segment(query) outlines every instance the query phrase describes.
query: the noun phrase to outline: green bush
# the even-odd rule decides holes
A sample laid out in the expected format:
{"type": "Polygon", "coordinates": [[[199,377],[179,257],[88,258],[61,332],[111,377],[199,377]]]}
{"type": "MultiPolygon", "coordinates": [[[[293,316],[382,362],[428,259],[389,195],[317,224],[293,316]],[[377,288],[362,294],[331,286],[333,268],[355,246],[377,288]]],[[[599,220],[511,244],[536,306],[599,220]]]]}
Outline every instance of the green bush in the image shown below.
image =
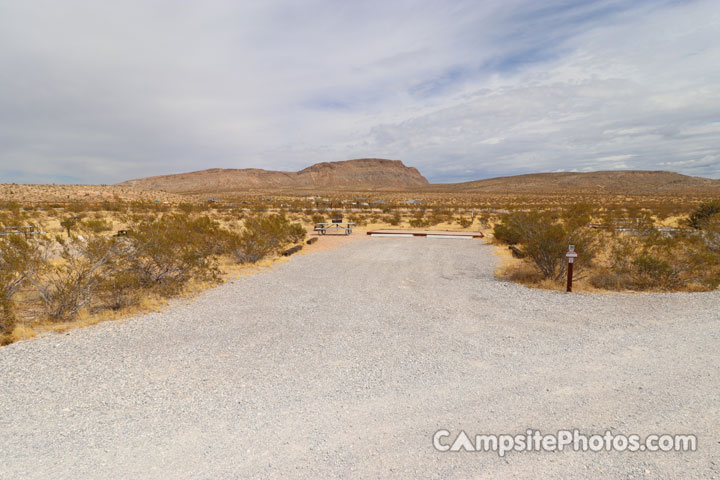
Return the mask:
{"type": "Polygon", "coordinates": [[[566,231],[562,225],[542,221],[538,221],[529,226],[526,236],[523,240],[523,245],[522,252],[533,261],[545,278],[559,278],[564,274],[567,262],[565,255],[570,241],[566,231]]]}
{"type": "Polygon", "coordinates": [[[493,236],[496,241],[509,245],[517,245],[522,241],[523,237],[522,233],[511,217],[509,216],[503,218],[493,226],[493,236]]]}

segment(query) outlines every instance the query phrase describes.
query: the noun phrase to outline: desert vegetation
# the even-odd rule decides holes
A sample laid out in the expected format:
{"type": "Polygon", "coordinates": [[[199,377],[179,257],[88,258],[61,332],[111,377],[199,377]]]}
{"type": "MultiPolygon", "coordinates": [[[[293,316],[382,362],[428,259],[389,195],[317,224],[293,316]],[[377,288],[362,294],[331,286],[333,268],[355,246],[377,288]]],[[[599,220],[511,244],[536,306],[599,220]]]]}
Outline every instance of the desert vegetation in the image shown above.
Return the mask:
{"type": "Polygon", "coordinates": [[[228,273],[227,266],[254,263],[275,255],[289,245],[304,241],[306,228],[278,213],[258,214],[230,213],[223,215],[201,206],[192,209],[168,207],[146,208],[130,204],[104,211],[105,206],[80,208],[76,205],[72,209],[49,207],[49,211],[23,208],[16,204],[6,204],[0,216],[0,339],[4,344],[32,334],[33,328],[44,325],[67,325],[87,317],[99,318],[105,313],[128,312],[141,306],[216,284],[228,273]]]}
{"type": "Polygon", "coordinates": [[[698,204],[687,216],[678,218],[673,227],[662,226],[662,210],[658,212],[633,206],[611,211],[601,211],[588,204],[576,204],[559,211],[535,210],[509,213],[500,218],[493,228],[495,243],[508,245],[518,261],[503,274],[508,279],[530,284],[551,287],[561,285],[566,269],[565,251],[570,244],[582,255],[576,265],[577,278],[594,289],[621,291],[704,291],[716,289],[720,283],[720,250],[717,245],[720,234],[720,205],[715,199],[698,204]]]}
{"type": "Polygon", "coordinates": [[[57,328],[155,307],[171,297],[191,293],[223,281],[235,269],[273,258],[289,247],[301,243],[313,224],[340,217],[362,228],[414,228],[486,231],[503,250],[511,246],[515,254],[501,274],[504,278],[544,288],[561,289],[566,267],[564,252],[573,243],[581,255],[576,265],[577,289],[627,291],[694,291],[715,289],[720,281],[720,201],[704,195],[667,196],[587,195],[493,195],[390,192],[246,193],[210,198],[179,196],[172,201],[137,198],[102,197],[67,201],[7,201],[0,204],[0,328],[3,343],[33,334],[31,329],[57,328]]]}

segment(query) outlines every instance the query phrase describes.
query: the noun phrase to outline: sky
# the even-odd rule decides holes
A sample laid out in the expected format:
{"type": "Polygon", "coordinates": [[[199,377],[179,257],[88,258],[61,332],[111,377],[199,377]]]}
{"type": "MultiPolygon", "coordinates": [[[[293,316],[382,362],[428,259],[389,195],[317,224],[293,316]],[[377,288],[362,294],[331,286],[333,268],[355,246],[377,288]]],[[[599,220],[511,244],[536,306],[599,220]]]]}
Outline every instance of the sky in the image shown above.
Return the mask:
{"type": "Polygon", "coordinates": [[[0,0],[0,183],[79,183],[110,184],[134,178],[214,168],[259,168],[296,171],[317,162],[369,157],[397,159],[417,168],[434,184],[536,172],[632,169],[671,171],[720,179],[720,5],[717,1],[623,0],[477,0],[473,1],[213,0],[125,0],[118,2],[91,0],[0,0]]]}

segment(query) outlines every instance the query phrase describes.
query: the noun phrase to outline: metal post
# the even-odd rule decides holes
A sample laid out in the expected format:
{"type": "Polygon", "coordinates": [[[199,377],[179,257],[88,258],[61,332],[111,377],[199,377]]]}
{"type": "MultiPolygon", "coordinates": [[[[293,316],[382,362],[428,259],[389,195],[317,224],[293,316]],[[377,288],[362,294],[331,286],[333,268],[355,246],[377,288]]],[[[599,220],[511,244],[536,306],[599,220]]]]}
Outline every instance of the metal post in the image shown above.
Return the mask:
{"type": "Polygon", "coordinates": [[[573,272],[573,260],[571,257],[569,260],[567,274],[567,292],[572,292],[573,272]]]}

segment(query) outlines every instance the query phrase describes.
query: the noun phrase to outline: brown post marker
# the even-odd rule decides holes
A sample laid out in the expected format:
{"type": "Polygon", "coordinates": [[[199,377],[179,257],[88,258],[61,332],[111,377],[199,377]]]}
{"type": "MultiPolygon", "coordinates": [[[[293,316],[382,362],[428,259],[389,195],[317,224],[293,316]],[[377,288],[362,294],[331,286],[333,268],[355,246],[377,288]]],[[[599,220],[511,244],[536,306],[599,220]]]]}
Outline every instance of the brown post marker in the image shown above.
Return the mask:
{"type": "Polygon", "coordinates": [[[567,287],[566,292],[572,292],[573,272],[574,259],[578,257],[578,255],[575,251],[575,245],[569,245],[568,253],[567,251],[566,256],[567,260],[568,258],[567,277],[567,287]]]}

